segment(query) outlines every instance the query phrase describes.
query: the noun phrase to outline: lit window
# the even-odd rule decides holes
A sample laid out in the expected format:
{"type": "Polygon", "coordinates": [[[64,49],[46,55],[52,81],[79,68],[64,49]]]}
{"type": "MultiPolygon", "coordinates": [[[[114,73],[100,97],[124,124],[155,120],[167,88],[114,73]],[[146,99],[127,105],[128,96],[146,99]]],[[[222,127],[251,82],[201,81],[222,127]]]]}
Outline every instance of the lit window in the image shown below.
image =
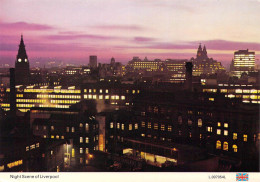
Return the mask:
{"type": "Polygon", "coordinates": [[[224,127],[227,128],[228,128],[228,123],[224,123],[224,127]]]}
{"type": "Polygon", "coordinates": [[[217,125],[219,127],[221,127],[221,122],[218,122],[217,125]]]}
{"type": "Polygon", "coordinates": [[[59,139],[59,135],[56,135],[56,139],[59,139]]]}
{"type": "Polygon", "coordinates": [[[129,129],[131,132],[132,128],[132,124],[129,124],[129,129]]]}
{"type": "Polygon", "coordinates": [[[120,129],[120,123],[117,123],[117,129],[120,129]]]}
{"type": "Polygon", "coordinates": [[[53,131],[54,130],[54,126],[51,126],[51,130],[53,131]]]}
{"type": "Polygon", "coordinates": [[[72,148],[72,157],[75,157],[75,150],[76,149],[72,148]]]}
{"type": "Polygon", "coordinates": [[[172,129],[172,126],[169,125],[168,127],[168,131],[170,131],[171,133],[172,129]]]}
{"type": "Polygon", "coordinates": [[[85,148],[85,153],[88,154],[89,153],[89,149],[87,148],[85,148]]]}
{"type": "Polygon", "coordinates": [[[201,127],[202,125],[202,119],[198,119],[198,127],[201,127]]]}
{"type": "Polygon", "coordinates": [[[247,142],[247,135],[245,133],[243,136],[243,141],[246,142],[247,142]]]}
{"type": "Polygon", "coordinates": [[[81,124],[80,122],[79,127],[82,128],[83,126],[82,122],[81,124]]]}
{"type": "Polygon", "coordinates": [[[228,130],[224,130],[224,135],[227,136],[228,134],[228,130]]]}
{"type": "Polygon", "coordinates": [[[223,145],[223,150],[228,151],[228,142],[224,142],[223,145]]]}
{"type": "Polygon", "coordinates": [[[135,129],[138,129],[138,125],[139,124],[135,123],[135,129]]]}
{"type": "Polygon", "coordinates": [[[85,139],[85,143],[89,143],[89,138],[87,136],[85,139]]]}
{"type": "Polygon", "coordinates": [[[89,130],[89,124],[87,122],[85,125],[85,131],[88,132],[89,130]]]}
{"type": "Polygon", "coordinates": [[[145,137],[145,134],[141,134],[142,137],[145,137]]]}
{"type": "Polygon", "coordinates": [[[233,140],[237,140],[237,133],[233,133],[233,140]]]}
{"type": "Polygon", "coordinates": [[[151,128],[151,122],[148,122],[148,126],[146,127],[151,128]]]}
{"type": "Polygon", "coordinates": [[[154,129],[157,130],[158,130],[158,123],[154,123],[154,129]]]}
{"type": "Polygon", "coordinates": [[[142,127],[145,127],[145,123],[146,122],[142,121],[142,127]]]}
{"type": "Polygon", "coordinates": [[[165,129],[165,125],[163,124],[161,124],[161,131],[164,131],[165,129]]]}
{"type": "Polygon", "coordinates": [[[192,133],[190,131],[189,133],[189,137],[191,138],[192,137],[192,133]]]}
{"type": "Polygon", "coordinates": [[[83,152],[83,148],[80,148],[80,154],[84,153],[83,152]]]}
{"type": "Polygon", "coordinates": [[[66,127],[66,132],[69,132],[69,127],[66,127]]]}
{"type": "Polygon", "coordinates": [[[216,143],[216,149],[221,149],[221,141],[218,140],[216,143]]]}
{"type": "Polygon", "coordinates": [[[235,153],[236,151],[237,153],[238,149],[237,145],[233,145],[233,149],[235,153]]]}
{"type": "Polygon", "coordinates": [[[83,143],[83,137],[80,137],[80,143],[83,143]]]}
{"type": "Polygon", "coordinates": [[[212,132],[212,127],[207,127],[207,131],[210,132],[212,132]]]}
{"type": "Polygon", "coordinates": [[[110,128],[113,128],[113,122],[110,123],[110,128]]]}
{"type": "Polygon", "coordinates": [[[221,135],[221,129],[217,129],[217,135],[221,135]]]}
{"type": "Polygon", "coordinates": [[[29,151],[29,146],[27,146],[26,149],[26,151],[29,151]]]}
{"type": "Polygon", "coordinates": [[[73,126],[71,129],[71,132],[75,132],[75,128],[73,126]]]}

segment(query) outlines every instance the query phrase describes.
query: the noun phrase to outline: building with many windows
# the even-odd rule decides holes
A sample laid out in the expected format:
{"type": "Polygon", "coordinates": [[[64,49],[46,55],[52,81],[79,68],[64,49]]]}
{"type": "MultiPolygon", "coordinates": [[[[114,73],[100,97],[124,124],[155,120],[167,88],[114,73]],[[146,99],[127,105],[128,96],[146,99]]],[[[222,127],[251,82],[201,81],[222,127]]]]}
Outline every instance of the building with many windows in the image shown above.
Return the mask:
{"type": "Polygon", "coordinates": [[[251,72],[254,72],[255,68],[255,52],[251,52],[247,49],[248,50],[239,50],[234,53],[234,58],[231,63],[230,68],[231,74],[239,78],[241,77],[242,73],[246,73],[247,74],[251,72]]]}
{"type": "Polygon", "coordinates": [[[200,44],[198,48],[196,58],[191,58],[191,62],[193,63],[193,76],[199,76],[202,74],[207,74],[205,75],[214,74],[223,71],[225,71],[225,69],[222,65],[221,62],[219,62],[213,59],[214,58],[209,58],[207,54],[206,46],[204,44],[203,50],[200,44]]]}

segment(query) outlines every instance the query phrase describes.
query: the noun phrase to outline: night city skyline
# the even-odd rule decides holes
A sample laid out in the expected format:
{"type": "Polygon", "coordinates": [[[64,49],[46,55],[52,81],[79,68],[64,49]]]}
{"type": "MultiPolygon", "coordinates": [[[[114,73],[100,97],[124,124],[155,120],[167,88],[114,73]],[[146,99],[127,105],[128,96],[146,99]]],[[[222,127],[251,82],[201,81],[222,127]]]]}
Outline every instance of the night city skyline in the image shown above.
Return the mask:
{"type": "Polygon", "coordinates": [[[111,57],[115,57],[117,61],[121,62],[125,64],[134,56],[138,56],[143,59],[146,57],[149,59],[189,59],[194,56],[194,53],[199,43],[207,46],[210,57],[222,62],[227,68],[231,61],[235,50],[246,49],[252,50],[256,52],[256,61],[259,61],[260,41],[260,36],[254,31],[259,29],[259,25],[255,22],[259,16],[259,11],[260,3],[258,0],[234,1],[206,1],[200,0],[195,3],[190,1],[162,1],[158,2],[148,1],[112,1],[108,2],[104,1],[61,1],[52,1],[44,0],[39,2],[29,1],[6,1],[1,1],[0,22],[0,61],[4,63],[10,63],[14,58],[15,52],[17,48],[17,40],[22,33],[26,38],[27,48],[30,53],[30,58],[32,62],[44,60],[57,60],[72,63],[82,64],[86,63],[89,55],[97,55],[99,62],[108,63],[111,57]]]}
{"type": "MultiPolygon", "coordinates": [[[[208,179],[228,179],[229,174],[236,173],[235,181],[251,179],[253,171],[259,178],[260,120],[260,66],[259,62],[260,48],[260,35],[258,31],[260,26],[256,21],[260,16],[260,0],[215,0],[209,1],[203,0],[193,1],[189,0],[163,1],[113,0],[109,1],[79,0],[43,0],[39,1],[27,0],[0,0],[0,172],[53,172],[51,178],[59,179],[59,172],[222,172],[217,175],[208,175],[208,179]]],[[[17,175],[9,175],[10,179],[24,178],[17,175]]]]}

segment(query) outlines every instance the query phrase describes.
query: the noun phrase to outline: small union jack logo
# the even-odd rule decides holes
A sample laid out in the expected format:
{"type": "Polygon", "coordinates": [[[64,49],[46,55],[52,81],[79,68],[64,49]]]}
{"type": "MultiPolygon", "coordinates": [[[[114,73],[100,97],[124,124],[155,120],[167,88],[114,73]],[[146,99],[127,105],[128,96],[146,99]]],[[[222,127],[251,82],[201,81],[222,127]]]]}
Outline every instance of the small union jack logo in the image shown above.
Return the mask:
{"type": "Polygon", "coordinates": [[[248,173],[236,173],[236,181],[248,181],[248,173]]]}

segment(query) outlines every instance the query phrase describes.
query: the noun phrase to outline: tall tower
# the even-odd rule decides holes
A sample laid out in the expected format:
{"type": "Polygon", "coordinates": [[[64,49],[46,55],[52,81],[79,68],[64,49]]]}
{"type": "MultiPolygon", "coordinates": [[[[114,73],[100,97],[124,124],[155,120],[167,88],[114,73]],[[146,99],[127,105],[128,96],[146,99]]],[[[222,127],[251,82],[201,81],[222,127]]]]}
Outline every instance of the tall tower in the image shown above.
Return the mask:
{"type": "Polygon", "coordinates": [[[202,53],[203,57],[203,59],[207,59],[208,58],[207,53],[206,46],[204,45],[202,53]]]}
{"type": "Polygon", "coordinates": [[[197,51],[197,59],[200,59],[202,57],[203,53],[202,48],[200,43],[198,50],[197,51]]]}
{"type": "Polygon", "coordinates": [[[93,55],[92,54],[89,58],[89,67],[92,68],[97,68],[97,56],[93,55]]]}
{"type": "Polygon", "coordinates": [[[21,38],[18,53],[16,58],[15,67],[15,81],[16,85],[28,85],[29,83],[30,74],[29,69],[29,62],[27,54],[25,49],[25,45],[23,39],[23,35],[21,35],[21,38]]]}

